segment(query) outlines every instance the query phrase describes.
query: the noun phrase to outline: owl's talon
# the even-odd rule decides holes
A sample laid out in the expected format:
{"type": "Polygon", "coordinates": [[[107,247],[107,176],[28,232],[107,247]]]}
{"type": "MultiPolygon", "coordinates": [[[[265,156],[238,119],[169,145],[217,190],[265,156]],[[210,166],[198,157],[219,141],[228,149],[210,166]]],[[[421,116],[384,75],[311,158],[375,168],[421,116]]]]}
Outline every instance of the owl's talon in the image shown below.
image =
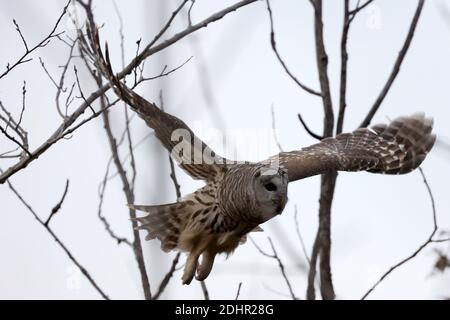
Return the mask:
{"type": "Polygon", "coordinates": [[[198,261],[198,255],[191,253],[188,257],[187,259],[182,278],[182,284],[184,284],[189,285],[194,277],[196,269],[197,269],[198,261]]]}
{"type": "Polygon", "coordinates": [[[182,278],[182,284],[185,285],[189,285],[191,282],[193,277],[187,278],[186,276],[186,279],[184,275],[182,278]]]}
{"type": "Polygon", "coordinates": [[[216,254],[209,251],[205,251],[202,256],[202,260],[201,263],[197,269],[196,280],[201,281],[206,279],[210,273],[212,269],[214,263],[214,259],[216,254]]]}

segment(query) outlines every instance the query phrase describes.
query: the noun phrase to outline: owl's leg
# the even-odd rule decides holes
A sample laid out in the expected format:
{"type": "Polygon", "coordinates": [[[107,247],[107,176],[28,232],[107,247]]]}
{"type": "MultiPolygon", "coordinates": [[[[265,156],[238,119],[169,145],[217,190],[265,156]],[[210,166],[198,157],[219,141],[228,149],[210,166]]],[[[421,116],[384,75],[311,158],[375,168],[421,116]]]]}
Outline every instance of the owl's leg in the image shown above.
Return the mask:
{"type": "Polygon", "coordinates": [[[202,255],[202,261],[201,263],[197,269],[197,273],[196,278],[197,280],[201,281],[207,278],[211,271],[213,266],[216,253],[215,251],[210,250],[206,250],[202,255]]]}
{"type": "Polygon", "coordinates": [[[195,274],[195,271],[197,267],[198,263],[198,259],[200,254],[196,254],[195,252],[191,252],[187,258],[182,279],[182,284],[190,284],[195,274]]]}
{"type": "Polygon", "coordinates": [[[188,257],[185,265],[184,272],[182,278],[182,283],[185,284],[190,284],[195,274],[198,264],[198,259],[200,255],[204,252],[210,242],[208,238],[202,238],[191,251],[188,257]]]}

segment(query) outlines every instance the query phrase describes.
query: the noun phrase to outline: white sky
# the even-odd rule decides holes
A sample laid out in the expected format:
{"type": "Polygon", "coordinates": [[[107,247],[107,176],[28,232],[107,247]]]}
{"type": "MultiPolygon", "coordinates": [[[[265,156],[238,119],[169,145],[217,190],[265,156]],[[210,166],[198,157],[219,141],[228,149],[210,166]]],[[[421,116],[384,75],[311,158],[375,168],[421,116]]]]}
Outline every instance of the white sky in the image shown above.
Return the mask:
{"type": "MultiPolygon", "coordinates": [[[[279,139],[284,149],[296,149],[314,142],[302,129],[297,119],[299,111],[316,132],[321,131],[323,113],[320,100],[299,89],[286,75],[276,60],[269,43],[269,21],[264,1],[243,8],[149,59],[146,65],[146,75],[157,75],[166,63],[171,68],[194,56],[188,64],[170,76],[141,86],[138,91],[151,100],[158,101],[159,90],[163,88],[166,109],[186,122],[220,154],[233,158],[222,148],[220,139],[208,139],[210,133],[221,129],[222,122],[236,147],[239,158],[262,159],[278,150],[272,135],[270,106],[274,106],[279,139]]],[[[52,221],[52,227],[111,298],[133,299],[143,297],[136,264],[129,247],[119,246],[108,236],[97,217],[98,191],[110,153],[101,120],[96,120],[76,132],[72,139],[60,142],[10,180],[42,217],[46,217],[61,196],[66,178],[70,179],[70,189],[62,209],[52,221]]],[[[335,288],[338,298],[357,299],[391,266],[411,253],[427,238],[432,228],[431,204],[419,172],[402,176],[384,176],[365,173],[343,173],[339,175],[332,217],[332,265],[335,288]]],[[[72,263],[5,185],[0,187],[0,298],[55,299],[99,298],[98,294],[82,276],[79,284],[72,263]]],[[[444,1],[427,1],[413,42],[397,79],[373,122],[379,122],[420,111],[435,118],[435,131],[440,139],[448,142],[450,51],[450,31],[440,13],[444,1]]],[[[349,42],[348,109],[344,130],[352,130],[360,123],[384,84],[404,39],[417,2],[377,0],[352,23],[349,42]]],[[[27,108],[23,123],[29,132],[31,145],[37,147],[60,125],[54,102],[56,90],[40,66],[38,56],[42,57],[51,74],[57,75],[67,56],[67,50],[61,43],[55,42],[33,55],[33,61],[19,67],[0,82],[0,99],[16,116],[20,113],[22,82],[27,81],[27,108]]],[[[264,225],[265,232],[253,236],[262,248],[269,250],[267,235],[272,238],[285,265],[297,296],[304,298],[306,287],[305,261],[294,227],[294,205],[298,207],[301,233],[310,252],[317,227],[319,176],[289,185],[289,202],[283,214],[264,225]]],[[[288,291],[275,261],[261,255],[248,241],[228,259],[220,256],[206,282],[212,298],[232,299],[242,281],[241,299],[278,299],[287,297],[288,291]]],[[[291,69],[305,84],[319,89],[316,67],[311,6],[308,0],[272,0],[278,49],[291,69]]],[[[0,26],[4,45],[0,53],[0,66],[23,54],[23,47],[11,21],[15,17],[29,43],[34,44],[51,29],[64,1],[16,1],[1,0],[0,26]]],[[[396,299],[438,298],[449,295],[450,272],[430,276],[436,256],[434,249],[448,250],[448,244],[427,247],[418,257],[395,272],[378,287],[370,298],[396,299]]],[[[156,204],[175,200],[166,153],[153,137],[136,150],[138,172],[136,202],[156,204]]],[[[136,39],[148,44],[180,1],[118,1],[124,22],[126,62],[134,56],[136,39]]],[[[435,195],[439,226],[450,231],[448,184],[450,175],[449,152],[435,147],[422,166],[435,195]]],[[[329,69],[334,105],[338,103],[339,57],[343,1],[324,1],[325,40],[330,62],[329,69]]],[[[116,177],[108,186],[103,210],[117,234],[132,237],[120,181],[116,177]]],[[[102,40],[108,40],[115,69],[120,70],[119,23],[111,1],[96,1],[95,8],[97,22],[105,25],[101,32],[102,40]]],[[[160,251],[158,241],[153,241],[144,245],[147,266],[153,292],[168,269],[172,257],[160,251]]],[[[178,270],[162,298],[202,298],[199,282],[182,287],[178,270]]],[[[194,23],[234,2],[197,0],[193,12],[194,23]]],[[[200,184],[178,170],[183,195],[195,190],[200,184]]],[[[140,119],[132,121],[133,138],[136,142],[150,131],[140,119]]],[[[116,134],[122,131],[123,106],[117,105],[112,115],[116,134]]],[[[186,16],[179,16],[165,38],[187,25],[186,16]]],[[[80,81],[86,94],[95,88],[88,76],[83,74],[80,81]]],[[[0,138],[0,152],[10,147],[5,139],[0,138]]],[[[2,160],[0,166],[4,169],[13,162],[2,160]]],[[[65,19],[62,27],[71,27],[65,19]]]]}

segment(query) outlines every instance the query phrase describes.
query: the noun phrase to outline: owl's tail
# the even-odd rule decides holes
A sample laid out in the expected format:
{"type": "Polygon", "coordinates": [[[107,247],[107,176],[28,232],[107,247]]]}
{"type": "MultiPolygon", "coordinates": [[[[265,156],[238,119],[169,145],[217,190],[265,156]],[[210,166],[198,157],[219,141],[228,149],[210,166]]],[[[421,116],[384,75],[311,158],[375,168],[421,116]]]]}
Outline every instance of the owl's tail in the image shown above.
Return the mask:
{"type": "Polygon", "coordinates": [[[402,174],[407,173],[417,168],[422,162],[434,144],[436,136],[431,133],[433,125],[433,119],[425,117],[424,113],[418,113],[411,116],[397,118],[388,125],[384,124],[375,125],[368,129],[362,128],[357,130],[350,134],[343,134],[336,137],[339,142],[343,152],[344,158],[346,153],[352,154],[352,158],[357,158],[359,153],[367,160],[367,156],[372,157],[374,161],[362,161],[359,163],[353,159],[347,163],[343,163],[346,171],[351,171],[364,170],[375,173],[392,174],[402,174]],[[366,168],[358,167],[361,165],[366,168]]]}
{"type": "Polygon", "coordinates": [[[186,210],[188,206],[183,202],[179,202],[170,204],[150,206],[146,205],[136,205],[128,204],[130,208],[148,213],[146,216],[133,219],[132,220],[136,221],[140,224],[135,229],[142,230],[147,230],[148,233],[145,239],[150,240],[156,238],[160,240],[162,250],[167,252],[177,247],[180,234],[184,227],[186,218],[190,211],[186,210]]]}

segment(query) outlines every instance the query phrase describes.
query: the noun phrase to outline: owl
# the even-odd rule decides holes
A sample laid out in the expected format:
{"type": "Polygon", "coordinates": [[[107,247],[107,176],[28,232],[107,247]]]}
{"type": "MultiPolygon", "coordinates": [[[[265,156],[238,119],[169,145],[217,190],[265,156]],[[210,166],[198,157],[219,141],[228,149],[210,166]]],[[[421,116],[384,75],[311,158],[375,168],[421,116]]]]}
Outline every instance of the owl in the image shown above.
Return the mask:
{"type": "Polygon", "coordinates": [[[112,71],[107,48],[104,57],[95,38],[96,45],[94,49],[97,69],[110,83],[117,96],[131,107],[154,131],[156,136],[182,169],[193,178],[203,180],[206,184],[194,192],[185,196],[178,202],[159,205],[144,205],[128,204],[131,208],[147,213],[142,217],[136,218],[139,229],[147,231],[146,240],[159,239],[163,251],[179,250],[188,254],[182,278],[182,284],[190,284],[194,277],[198,280],[204,280],[211,272],[216,255],[220,253],[230,254],[244,241],[249,233],[262,230],[260,225],[282,213],[287,202],[288,183],[330,171],[364,171],[387,174],[405,174],[417,168],[423,161],[435,142],[435,136],[432,132],[433,121],[420,113],[396,119],[389,124],[380,124],[367,128],[360,128],[353,132],[340,134],[333,138],[327,138],[314,145],[290,152],[282,152],[261,162],[235,162],[217,155],[205,143],[199,139],[185,123],[176,117],[165,112],[130,89],[116,77],[112,71]]]}

